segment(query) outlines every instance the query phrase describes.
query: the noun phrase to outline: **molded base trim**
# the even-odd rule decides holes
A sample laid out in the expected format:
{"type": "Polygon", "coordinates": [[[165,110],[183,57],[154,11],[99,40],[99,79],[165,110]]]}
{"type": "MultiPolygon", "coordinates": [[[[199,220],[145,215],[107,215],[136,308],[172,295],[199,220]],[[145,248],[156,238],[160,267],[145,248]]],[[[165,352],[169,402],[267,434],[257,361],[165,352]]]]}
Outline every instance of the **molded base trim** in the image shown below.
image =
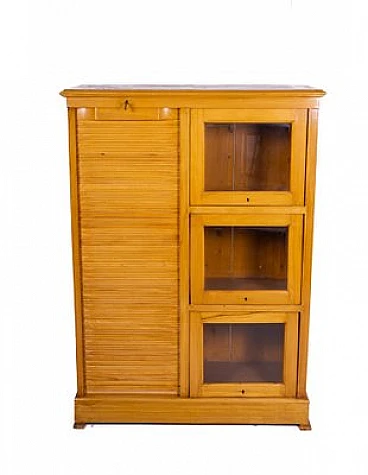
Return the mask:
{"type": "Polygon", "coordinates": [[[91,423],[156,423],[179,424],[292,424],[302,426],[309,426],[309,399],[279,398],[250,398],[246,399],[224,398],[209,398],[135,397],[127,397],[108,395],[94,395],[81,398],[77,397],[75,401],[75,417],[76,425],[91,423]]]}

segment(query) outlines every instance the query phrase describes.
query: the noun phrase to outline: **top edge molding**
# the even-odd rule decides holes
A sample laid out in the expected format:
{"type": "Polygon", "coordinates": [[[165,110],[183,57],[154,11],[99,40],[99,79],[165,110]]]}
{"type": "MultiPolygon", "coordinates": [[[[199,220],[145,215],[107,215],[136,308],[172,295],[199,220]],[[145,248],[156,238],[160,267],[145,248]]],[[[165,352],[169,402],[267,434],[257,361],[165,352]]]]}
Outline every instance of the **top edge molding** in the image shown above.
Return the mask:
{"type": "Polygon", "coordinates": [[[112,96],[124,93],[161,94],[160,93],[166,94],[171,93],[179,94],[183,93],[185,94],[222,93],[238,93],[246,95],[257,94],[275,96],[288,96],[321,97],[325,95],[325,91],[310,86],[300,85],[275,85],[255,84],[225,85],[167,85],[129,84],[112,84],[110,85],[82,85],[63,90],[60,94],[65,97],[82,96],[92,96],[107,95],[112,96]]]}

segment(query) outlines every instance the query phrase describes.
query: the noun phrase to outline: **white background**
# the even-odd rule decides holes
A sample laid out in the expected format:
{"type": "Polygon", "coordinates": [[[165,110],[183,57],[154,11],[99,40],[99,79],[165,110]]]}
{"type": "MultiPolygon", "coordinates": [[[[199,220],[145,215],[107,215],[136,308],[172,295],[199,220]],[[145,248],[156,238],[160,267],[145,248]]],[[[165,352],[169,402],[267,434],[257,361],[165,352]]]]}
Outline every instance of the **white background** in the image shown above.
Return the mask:
{"type": "Polygon", "coordinates": [[[0,183],[1,289],[1,339],[0,470],[3,475],[146,474],[320,474],[337,473],[368,474],[367,398],[368,356],[367,331],[368,201],[367,42],[368,18],[363,1],[314,0],[202,1],[130,1],[106,0],[20,1],[4,2],[0,13],[1,77],[0,128],[1,164],[0,183]],[[95,426],[84,431],[72,431],[73,399],[75,392],[74,333],[70,232],[66,103],[58,94],[63,88],[82,83],[259,83],[308,84],[328,90],[321,104],[309,378],[313,432],[305,433],[293,427],[213,426],[95,426]]]}

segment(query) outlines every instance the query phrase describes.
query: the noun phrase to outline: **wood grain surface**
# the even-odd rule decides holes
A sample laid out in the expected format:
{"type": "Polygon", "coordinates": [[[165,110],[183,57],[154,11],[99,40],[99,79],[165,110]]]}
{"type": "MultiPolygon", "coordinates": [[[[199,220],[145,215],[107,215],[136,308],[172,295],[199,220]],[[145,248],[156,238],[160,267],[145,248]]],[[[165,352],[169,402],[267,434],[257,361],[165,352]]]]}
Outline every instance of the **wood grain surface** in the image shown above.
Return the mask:
{"type": "Polygon", "coordinates": [[[63,91],[69,110],[69,133],[78,389],[75,405],[76,428],[95,422],[222,423],[298,424],[303,429],[310,428],[306,380],[310,312],[311,272],[318,105],[325,91],[304,86],[232,85],[195,86],[125,85],[87,85],[63,91]]]}
{"type": "MultiPolygon", "coordinates": [[[[179,130],[177,120],[136,120],[105,120],[85,120],[92,115],[85,112],[77,123],[82,275],[84,313],[85,377],[87,393],[178,394],[178,376],[179,330],[178,321],[178,242],[179,130]]],[[[152,118],[156,112],[145,111],[146,117],[152,118]]]]}

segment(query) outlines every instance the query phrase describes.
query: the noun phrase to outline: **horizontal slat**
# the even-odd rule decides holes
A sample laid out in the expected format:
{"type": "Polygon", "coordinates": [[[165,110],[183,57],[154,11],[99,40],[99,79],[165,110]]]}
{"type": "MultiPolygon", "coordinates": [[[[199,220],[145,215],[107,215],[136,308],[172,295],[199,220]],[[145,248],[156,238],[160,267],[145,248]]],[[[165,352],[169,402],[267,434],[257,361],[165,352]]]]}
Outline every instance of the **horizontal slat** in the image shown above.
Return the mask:
{"type": "Polygon", "coordinates": [[[98,219],[108,219],[113,218],[120,214],[126,217],[133,217],[131,218],[140,217],[143,219],[150,218],[151,215],[155,215],[157,210],[160,209],[160,203],[149,203],[148,201],[140,204],[140,206],[136,206],[136,209],[133,209],[134,204],[133,200],[125,202],[122,208],[112,206],[104,210],[98,209],[98,205],[102,202],[95,202],[95,206],[96,207],[92,206],[83,210],[80,215],[80,220],[91,220],[96,221],[95,227],[97,228],[99,225],[97,222],[98,219]]]}
{"type": "MultiPolygon", "coordinates": [[[[94,317],[87,315],[85,317],[85,328],[98,331],[100,329],[106,329],[110,331],[127,331],[130,329],[136,330],[136,315],[128,314],[124,315],[122,311],[119,319],[110,318],[106,315],[102,315],[94,317]]],[[[166,316],[162,315],[159,322],[157,321],[157,317],[147,316],[142,318],[140,314],[140,320],[141,324],[139,330],[145,331],[149,329],[156,333],[161,327],[168,330],[171,328],[176,328],[178,323],[177,315],[168,313],[166,316]]]]}
{"type": "Polygon", "coordinates": [[[86,219],[82,220],[82,227],[90,229],[118,228],[116,227],[124,228],[127,233],[129,229],[133,230],[141,230],[145,229],[152,233],[159,232],[163,229],[167,229],[175,233],[177,232],[177,211],[173,210],[168,210],[166,214],[164,215],[162,208],[157,208],[157,215],[149,216],[149,220],[143,220],[139,217],[134,218],[131,216],[128,217],[124,216],[119,216],[103,218],[99,218],[95,220],[90,220],[86,219]]]}
{"type": "Polygon", "coordinates": [[[164,122],[160,122],[155,120],[149,120],[142,122],[138,121],[132,122],[118,122],[114,120],[88,120],[78,119],[78,130],[84,129],[95,130],[100,130],[113,129],[127,131],[132,129],[135,130],[140,130],[144,133],[151,129],[156,129],[159,131],[167,129],[171,129],[174,131],[178,131],[179,124],[179,120],[168,120],[164,122]]]}
{"type": "MultiPolygon", "coordinates": [[[[177,262],[162,262],[162,260],[156,261],[151,260],[147,261],[146,259],[141,260],[138,266],[135,260],[130,261],[130,262],[125,259],[116,260],[116,258],[112,264],[103,260],[97,258],[91,261],[84,261],[84,268],[87,272],[91,272],[95,271],[100,272],[106,271],[107,273],[111,272],[115,275],[114,271],[119,269],[122,272],[127,271],[127,273],[131,272],[133,273],[132,278],[135,276],[137,270],[139,274],[139,266],[143,272],[147,272],[151,269],[152,273],[159,272],[163,270],[168,271],[177,271],[177,262]]],[[[123,274],[122,277],[126,277],[123,274]]]]}
{"type": "Polygon", "coordinates": [[[89,383],[89,395],[100,394],[105,394],[107,395],[115,393],[118,397],[122,392],[125,395],[137,395],[148,396],[146,395],[156,396],[160,395],[165,396],[177,396],[177,391],[176,387],[171,384],[165,385],[161,383],[159,387],[155,382],[155,386],[151,386],[147,383],[140,386],[138,385],[131,384],[123,386],[122,385],[117,387],[112,385],[105,382],[100,386],[95,383],[89,383]]]}
{"type": "Polygon", "coordinates": [[[115,382],[120,385],[124,382],[130,383],[135,382],[151,381],[156,378],[156,382],[166,381],[170,383],[175,375],[175,365],[171,368],[162,365],[159,369],[150,367],[147,367],[143,364],[138,367],[131,365],[125,366],[126,371],[121,371],[121,368],[115,366],[99,367],[91,367],[88,363],[86,364],[87,378],[91,381],[104,381],[115,382]]]}
{"type": "Polygon", "coordinates": [[[123,229],[117,229],[112,233],[95,232],[87,232],[85,229],[82,233],[82,238],[87,245],[100,245],[104,246],[107,244],[115,246],[116,245],[127,245],[131,244],[132,239],[136,240],[137,244],[154,246],[158,244],[162,246],[171,245],[176,245],[175,241],[177,240],[177,234],[171,234],[173,233],[168,231],[165,233],[149,233],[143,234],[133,233],[125,234],[123,229]]]}
{"type": "Polygon", "coordinates": [[[170,306],[178,303],[177,298],[173,297],[168,297],[164,298],[161,294],[161,296],[142,295],[143,294],[133,295],[130,294],[123,296],[119,294],[119,297],[110,295],[108,296],[101,295],[94,298],[92,297],[84,297],[84,305],[88,306],[89,305],[93,307],[107,305],[114,305],[119,306],[122,308],[128,304],[133,304],[137,306],[142,305],[161,306],[164,312],[164,306],[166,305],[170,306]]]}
{"type": "MultiPolygon", "coordinates": [[[[143,281],[143,279],[136,279],[133,281],[126,279],[117,280],[106,283],[104,279],[86,279],[85,284],[86,293],[91,292],[105,292],[110,291],[121,292],[123,296],[125,291],[130,292],[133,296],[138,286],[139,286],[139,292],[143,292],[156,295],[156,293],[162,292],[172,292],[173,284],[163,282],[160,280],[143,281]],[[155,293],[151,290],[154,285],[155,289],[155,293]]],[[[177,285],[177,283],[173,285],[177,285]]]]}
{"type": "Polygon", "coordinates": [[[166,146],[170,148],[175,147],[176,141],[174,140],[175,136],[170,134],[151,136],[144,136],[138,135],[139,139],[135,138],[132,134],[127,134],[125,138],[118,134],[113,135],[107,135],[103,138],[99,137],[99,139],[92,138],[84,139],[80,139],[80,147],[93,147],[91,146],[112,148],[115,146],[118,148],[122,147],[126,150],[133,150],[140,147],[142,145],[159,147],[166,146]]]}
{"type": "Polygon", "coordinates": [[[146,121],[155,120],[170,120],[178,118],[178,109],[160,108],[153,108],[131,107],[128,102],[126,107],[114,108],[96,108],[95,115],[96,120],[109,120],[138,121],[142,120],[146,121]]]}
{"type": "Polygon", "coordinates": [[[128,151],[124,150],[118,151],[95,151],[94,150],[87,152],[79,153],[79,160],[84,163],[88,160],[96,160],[100,161],[103,159],[109,159],[122,162],[131,165],[143,163],[153,163],[157,166],[166,165],[168,164],[174,166],[177,160],[177,156],[171,152],[163,151],[153,151],[151,150],[146,152],[138,151],[128,151]]]}
{"type": "MultiPolygon", "coordinates": [[[[160,152],[160,154],[171,157],[174,161],[175,157],[176,146],[162,145],[158,144],[156,145],[140,143],[136,143],[136,145],[129,148],[129,155],[136,154],[144,155],[155,152],[160,152]]],[[[85,155],[92,154],[96,155],[103,153],[127,153],[127,148],[122,144],[119,146],[118,144],[104,145],[90,145],[86,144],[79,147],[77,152],[82,155],[87,154],[85,155]]]]}
{"type": "Polygon", "coordinates": [[[93,305],[93,306],[86,304],[84,308],[84,312],[85,318],[102,318],[111,321],[115,320],[119,321],[123,318],[129,318],[131,321],[131,316],[134,312],[135,319],[139,319],[143,322],[150,318],[157,322],[159,320],[165,322],[165,319],[171,316],[173,321],[177,322],[177,302],[175,302],[171,305],[163,305],[160,307],[155,307],[150,304],[145,305],[143,304],[138,308],[134,305],[126,304],[123,309],[113,304],[109,305],[106,301],[105,305],[100,306],[98,305],[93,305]]]}
{"type": "MultiPolygon", "coordinates": [[[[138,335],[137,341],[124,341],[124,345],[119,340],[111,338],[106,338],[106,341],[99,341],[94,344],[93,348],[86,349],[86,357],[98,361],[123,360],[127,357],[127,360],[135,360],[142,361],[151,355],[157,360],[164,360],[166,363],[176,361],[178,357],[176,345],[172,342],[172,336],[166,339],[157,340],[153,341],[149,344],[142,345],[142,341],[138,335]],[[164,348],[162,344],[163,340],[166,343],[164,348]]],[[[90,339],[94,340],[94,334],[86,339],[90,339]]]]}
{"type": "Polygon", "coordinates": [[[118,142],[126,143],[140,141],[146,142],[154,140],[158,143],[169,141],[172,144],[177,138],[177,133],[176,129],[157,132],[157,128],[150,131],[143,133],[133,129],[129,130],[106,130],[106,131],[98,129],[97,131],[90,130],[86,131],[79,129],[78,138],[83,144],[96,143],[102,142],[107,143],[110,141],[113,143],[118,142]]]}
{"type": "Polygon", "coordinates": [[[85,285],[90,286],[95,286],[103,289],[111,287],[116,288],[118,291],[120,286],[131,286],[135,287],[138,285],[146,286],[152,286],[153,282],[155,286],[167,287],[171,290],[177,286],[178,280],[177,278],[159,277],[153,279],[149,278],[144,279],[140,277],[128,279],[124,277],[108,277],[94,277],[90,278],[86,277],[84,280],[85,285]]]}
{"type": "Polygon", "coordinates": [[[131,166],[118,165],[110,163],[98,163],[81,166],[80,171],[80,182],[85,182],[86,178],[93,178],[98,180],[98,183],[107,178],[124,178],[128,183],[130,179],[134,182],[139,180],[139,174],[145,173],[147,175],[142,182],[142,177],[140,183],[157,183],[158,179],[164,182],[176,182],[178,178],[176,169],[170,164],[165,167],[161,166],[159,171],[153,163],[142,163],[131,166]]]}

